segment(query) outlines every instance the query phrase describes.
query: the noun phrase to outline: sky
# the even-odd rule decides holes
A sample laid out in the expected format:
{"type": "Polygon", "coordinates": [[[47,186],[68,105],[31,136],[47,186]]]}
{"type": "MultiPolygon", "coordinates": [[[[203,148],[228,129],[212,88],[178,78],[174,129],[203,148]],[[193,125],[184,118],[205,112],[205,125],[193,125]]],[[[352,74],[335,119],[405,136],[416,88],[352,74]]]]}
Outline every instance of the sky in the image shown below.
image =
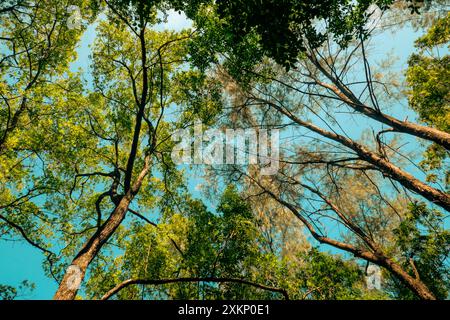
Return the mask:
{"type": "MultiPolygon", "coordinates": [[[[36,284],[36,289],[29,295],[20,297],[26,299],[51,299],[57,288],[57,284],[53,280],[46,277],[42,270],[42,264],[44,256],[40,251],[21,241],[11,242],[0,241],[0,284],[5,284],[16,286],[23,280],[28,280],[36,284]]],[[[394,33],[385,32],[381,35],[375,37],[372,42],[375,46],[373,53],[374,60],[378,60],[384,58],[390,52],[394,52],[398,59],[396,67],[400,70],[405,70],[407,58],[413,51],[413,42],[419,35],[410,28],[406,27],[394,33]]],[[[71,66],[72,71],[82,69],[86,80],[90,81],[89,68],[89,57],[90,51],[89,47],[93,42],[95,38],[95,24],[89,26],[82,38],[77,50],[78,58],[71,66]]],[[[185,17],[174,12],[171,12],[168,18],[168,22],[164,25],[156,26],[160,30],[165,28],[179,30],[190,26],[190,22],[185,17]]],[[[415,115],[404,107],[399,105],[394,108],[391,114],[403,119],[407,116],[411,120],[415,115]]],[[[194,193],[198,192],[195,186],[201,181],[193,177],[194,173],[190,172],[189,187],[194,193]]]]}

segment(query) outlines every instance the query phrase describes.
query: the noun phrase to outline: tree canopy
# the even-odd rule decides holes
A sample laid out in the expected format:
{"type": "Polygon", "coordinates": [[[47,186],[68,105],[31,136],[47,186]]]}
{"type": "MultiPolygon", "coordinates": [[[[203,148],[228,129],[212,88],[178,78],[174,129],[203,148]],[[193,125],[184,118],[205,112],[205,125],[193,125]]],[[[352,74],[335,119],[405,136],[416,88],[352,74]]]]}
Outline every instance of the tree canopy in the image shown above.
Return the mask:
{"type": "MultiPolygon", "coordinates": [[[[262,1],[106,0],[8,0],[0,5],[0,241],[19,240],[43,254],[42,272],[59,285],[53,299],[429,299],[448,299],[449,290],[448,255],[450,235],[446,227],[450,208],[448,158],[450,145],[449,118],[449,15],[441,1],[326,1],[266,0],[262,1]],[[376,56],[381,36],[405,28],[412,33],[413,27],[421,31],[405,64],[399,68],[393,56],[376,56]],[[210,163],[205,151],[217,151],[216,141],[227,142],[229,132],[242,136],[245,155],[256,162],[210,163]],[[87,31],[95,38],[89,49],[89,70],[74,70],[87,31]],[[185,141],[193,161],[178,164],[180,141],[185,141]],[[164,25],[171,16],[186,18],[186,27],[175,30],[164,25]],[[270,174],[262,173],[269,163],[278,169],[270,174]],[[415,21],[408,26],[398,16],[415,21]]],[[[41,289],[26,278],[22,284],[0,283],[0,298],[8,301],[41,289]]],[[[232,148],[232,160],[239,159],[241,150],[232,148]]]]}

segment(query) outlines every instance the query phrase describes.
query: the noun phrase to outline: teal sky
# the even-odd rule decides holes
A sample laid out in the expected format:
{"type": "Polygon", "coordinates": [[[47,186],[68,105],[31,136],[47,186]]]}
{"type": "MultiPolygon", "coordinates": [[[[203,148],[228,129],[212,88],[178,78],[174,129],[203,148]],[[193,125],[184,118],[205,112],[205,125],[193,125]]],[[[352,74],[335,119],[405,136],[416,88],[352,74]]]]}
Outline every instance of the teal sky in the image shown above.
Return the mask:
{"type": "MultiPolygon", "coordinates": [[[[40,251],[21,241],[0,241],[0,284],[6,284],[16,286],[23,280],[28,280],[36,284],[36,288],[32,294],[21,298],[29,299],[51,299],[57,287],[56,283],[51,279],[47,278],[42,271],[42,264],[44,256],[40,251]]],[[[386,32],[379,36],[376,36],[372,41],[375,47],[373,53],[372,59],[379,60],[385,57],[389,52],[393,52],[398,58],[396,66],[396,70],[405,70],[407,58],[413,50],[413,45],[414,41],[419,35],[410,28],[406,27],[393,34],[386,32]]],[[[72,70],[75,71],[81,68],[84,72],[85,79],[90,81],[89,68],[89,57],[90,51],[89,46],[93,41],[95,37],[95,25],[91,25],[87,30],[82,38],[78,48],[78,59],[72,65],[72,70]]],[[[168,24],[157,26],[158,29],[168,28],[178,30],[191,25],[184,16],[173,13],[169,16],[168,24]]],[[[404,106],[398,105],[390,113],[399,118],[405,118],[407,115],[411,121],[415,118],[414,114],[404,106]]],[[[191,175],[189,186],[193,193],[199,193],[194,188],[200,180],[193,178],[194,174],[187,172],[191,175]]],[[[411,149],[417,142],[411,141],[411,149]]],[[[349,120],[349,129],[353,126],[349,120]]],[[[359,126],[364,125],[360,123],[359,126]]]]}

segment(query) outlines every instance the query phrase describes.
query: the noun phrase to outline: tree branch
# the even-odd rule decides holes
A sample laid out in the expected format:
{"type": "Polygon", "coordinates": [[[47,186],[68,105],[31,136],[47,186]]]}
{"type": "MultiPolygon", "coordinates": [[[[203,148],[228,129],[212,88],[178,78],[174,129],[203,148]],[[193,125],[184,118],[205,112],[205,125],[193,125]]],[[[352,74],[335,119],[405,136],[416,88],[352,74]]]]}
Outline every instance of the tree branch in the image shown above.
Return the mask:
{"type": "Polygon", "coordinates": [[[289,295],[285,289],[272,287],[256,283],[242,279],[233,278],[201,277],[185,277],[187,278],[164,279],[155,280],[149,279],[129,279],[119,284],[104,295],[100,300],[107,300],[111,297],[116,294],[123,289],[131,285],[137,284],[150,285],[159,285],[171,283],[190,282],[205,282],[228,283],[237,283],[252,286],[264,290],[279,293],[283,295],[285,300],[289,300],[289,295]]]}

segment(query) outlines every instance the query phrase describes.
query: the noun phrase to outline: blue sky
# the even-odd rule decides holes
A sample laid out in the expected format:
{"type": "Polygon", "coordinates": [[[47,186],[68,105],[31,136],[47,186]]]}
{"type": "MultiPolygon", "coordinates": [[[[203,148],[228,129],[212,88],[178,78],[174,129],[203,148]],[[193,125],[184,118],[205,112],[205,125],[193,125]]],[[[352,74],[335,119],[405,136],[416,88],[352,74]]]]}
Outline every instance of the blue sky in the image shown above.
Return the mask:
{"type": "MultiPolygon", "coordinates": [[[[57,287],[54,281],[46,277],[42,270],[42,264],[44,257],[40,252],[24,242],[10,242],[0,241],[0,284],[7,284],[16,286],[23,280],[28,280],[36,284],[36,290],[30,295],[23,298],[29,299],[51,299],[57,287]]],[[[394,52],[399,59],[396,67],[400,70],[405,68],[407,58],[413,50],[413,42],[419,35],[409,28],[403,28],[394,34],[386,32],[381,35],[376,37],[372,42],[376,45],[374,52],[376,61],[386,56],[388,52],[394,52]]],[[[72,71],[83,69],[86,80],[90,80],[89,71],[89,55],[90,51],[89,46],[93,41],[95,37],[95,25],[89,27],[82,38],[77,51],[78,55],[77,61],[72,64],[72,71]]],[[[184,16],[172,12],[166,25],[157,27],[158,29],[167,28],[179,30],[190,25],[184,16]]],[[[395,107],[392,113],[399,118],[404,118],[407,114],[410,120],[414,117],[413,113],[400,105],[395,107]]],[[[200,181],[196,179],[190,179],[190,186],[193,192],[196,184],[200,181]]]]}

